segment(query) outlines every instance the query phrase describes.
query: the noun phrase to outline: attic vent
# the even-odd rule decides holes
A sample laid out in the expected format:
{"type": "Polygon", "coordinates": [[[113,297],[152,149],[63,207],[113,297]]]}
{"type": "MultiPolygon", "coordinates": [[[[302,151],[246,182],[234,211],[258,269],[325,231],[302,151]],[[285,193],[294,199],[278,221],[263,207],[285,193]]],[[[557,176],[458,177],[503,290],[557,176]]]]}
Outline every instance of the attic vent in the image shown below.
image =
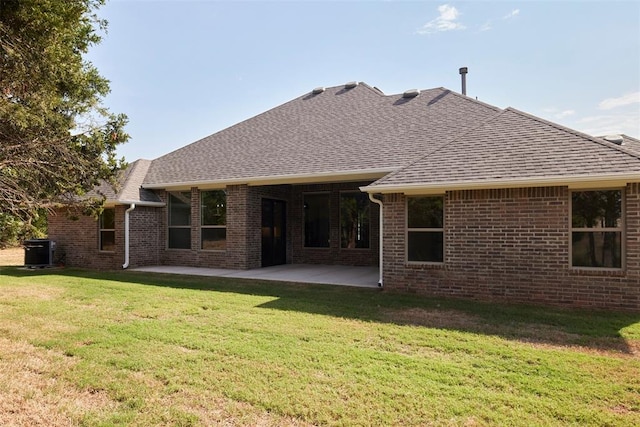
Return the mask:
{"type": "Polygon", "coordinates": [[[402,96],[404,98],[412,98],[417,97],[420,93],[421,92],[417,89],[411,89],[406,91],[405,91],[402,96]]]}
{"type": "Polygon", "coordinates": [[[313,89],[312,93],[316,95],[319,94],[323,93],[325,90],[325,88],[323,87],[318,87],[314,89],[313,89]]]}
{"type": "Polygon", "coordinates": [[[351,89],[357,87],[359,83],[355,81],[353,81],[345,84],[345,89],[351,89]]]}
{"type": "Polygon", "coordinates": [[[609,142],[619,145],[623,145],[624,141],[624,138],[620,135],[608,135],[603,138],[603,139],[609,142]]]}

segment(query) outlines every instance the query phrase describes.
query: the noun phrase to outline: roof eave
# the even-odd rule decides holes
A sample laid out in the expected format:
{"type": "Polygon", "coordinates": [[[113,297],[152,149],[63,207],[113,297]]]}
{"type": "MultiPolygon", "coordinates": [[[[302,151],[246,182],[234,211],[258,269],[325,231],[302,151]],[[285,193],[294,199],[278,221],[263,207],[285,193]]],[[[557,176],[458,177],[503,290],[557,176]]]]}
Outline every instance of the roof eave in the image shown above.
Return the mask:
{"type": "Polygon", "coordinates": [[[370,169],[350,171],[338,171],[315,173],[249,177],[214,180],[207,180],[143,184],[142,188],[148,189],[183,190],[195,187],[203,189],[220,189],[230,185],[240,185],[245,184],[251,186],[280,185],[287,184],[299,184],[360,181],[373,180],[380,179],[397,168],[378,168],[376,169],[370,169]]]}
{"type": "Polygon", "coordinates": [[[137,200],[121,200],[107,199],[104,204],[107,207],[112,207],[118,205],[128,205],[135,204],[136,206],[155,207],[162,207],[166,206],[166,203],[162,202],[141,201],[137,200]]]}
{"type": "Polygon", "coordinates": [[[360,188],[362,192],[388,194],[392,193],[417,194],[441,194],[447,191],[514,188],[566,186],[572,189],[591,189],[621,187],[630,182],[640,182],[640,171],[631,173],[587,175],[565,176],[530,177],[511,179],[499,179],[455,181],[431,183],[390,184],[368,185],[360,188]]]}

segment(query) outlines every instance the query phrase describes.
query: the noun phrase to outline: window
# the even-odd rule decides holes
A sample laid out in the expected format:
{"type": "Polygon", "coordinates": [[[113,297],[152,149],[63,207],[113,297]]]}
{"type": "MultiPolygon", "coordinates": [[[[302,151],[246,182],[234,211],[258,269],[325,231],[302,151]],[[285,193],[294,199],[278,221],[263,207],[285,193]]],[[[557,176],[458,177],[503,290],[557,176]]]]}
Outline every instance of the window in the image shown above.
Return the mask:
{"type": "Polygon", "coordinates": [[[356,193],[342,193],[340,196],[340,226],[341,248],[369,248],[370,244],[369,240],[370,232],[369,220],[370,204],[367,194],[358,192],[356,193]]]}
{"type": "Polygon", "coordinates": [[[409,262],[428,262],[439,263],[443,262],[444,245],[443,208],[444,197],[439,196],[437,197],[410,197],[407,201],[407,258],[409,262]]]}
{"type": "Polygon", "coordinates": [[[191,192],[177,192],[175,193],[169,193],[169,216],[168,239],[168,247],[176,249],[191,249],[191,192]]]}
{"type": "Polygon", "coordinates": [[[304,194],[304,246],[309,247],[324,248],[329,247],[330,239],[330,196],[327,192],[320,194],[304,194]]]}
{"type": "Polygon", "coordinates": [[[572,221],[571,238],[571,255],[573,267],[610,268],[622,268],[622,248],[623,212],[622,190],[608,190],[604,191],[576,191],[571,194],[572,221]]]}
{"type": "Polygon", "coordinates": [[[115,208],[105,208],[99,217],[99,250],[111,252],[115,250],[115,208]]]}
{"type": "Polygon", "coordinates": [[[226,193],[223,191],[203,191],[201,194],[201,249],[206,250],[226,250],[226,193]]]}

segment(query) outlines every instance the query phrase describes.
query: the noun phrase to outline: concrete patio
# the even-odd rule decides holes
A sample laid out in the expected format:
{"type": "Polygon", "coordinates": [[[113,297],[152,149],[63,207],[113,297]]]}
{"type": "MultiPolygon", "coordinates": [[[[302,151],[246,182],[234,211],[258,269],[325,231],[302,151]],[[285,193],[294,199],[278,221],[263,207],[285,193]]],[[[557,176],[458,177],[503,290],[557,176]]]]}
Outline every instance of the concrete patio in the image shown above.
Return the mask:
{"type": "Polygon", "coordinates": [[[292,282],[326,284],[374,288],[378,287],[379,275],[378,267],[361,267],[326,265],[292,264],[287,264],[263,268],[247,270],[238,270],[211,268],[205,268],[174,266],[149,266],[130,269],[134,271],[173,274],[219,277],[227,277],[292,282]]]}

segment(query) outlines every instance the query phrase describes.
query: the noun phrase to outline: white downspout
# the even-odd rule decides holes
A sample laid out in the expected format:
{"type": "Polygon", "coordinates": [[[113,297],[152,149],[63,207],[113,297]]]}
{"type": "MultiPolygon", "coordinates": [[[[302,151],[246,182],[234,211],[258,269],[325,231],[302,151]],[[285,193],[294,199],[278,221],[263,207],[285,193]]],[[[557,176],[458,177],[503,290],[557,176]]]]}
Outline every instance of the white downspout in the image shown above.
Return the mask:
{"type": "Polygon", "coordinates": [[[129,251],[129,240],[130,242],[129,231],[130,225],[129,216],[130,212],[134,210],[136,206],[135,203],[131,203],[129,208],[125,212],[125,248],[124,246],[125,252],[125,260],[122,266],[123,269],[127,269],[129,265],[130,260],[129,251]]]}
{"type": "Polygon", "coordinates": [[[379,214],[379,279],[378,286],[383,288],[383,205],[382,201],[374,198],[372,193],[368,193],[369,199],[374,203],[378,204],[380,209],[379,214]]]}

